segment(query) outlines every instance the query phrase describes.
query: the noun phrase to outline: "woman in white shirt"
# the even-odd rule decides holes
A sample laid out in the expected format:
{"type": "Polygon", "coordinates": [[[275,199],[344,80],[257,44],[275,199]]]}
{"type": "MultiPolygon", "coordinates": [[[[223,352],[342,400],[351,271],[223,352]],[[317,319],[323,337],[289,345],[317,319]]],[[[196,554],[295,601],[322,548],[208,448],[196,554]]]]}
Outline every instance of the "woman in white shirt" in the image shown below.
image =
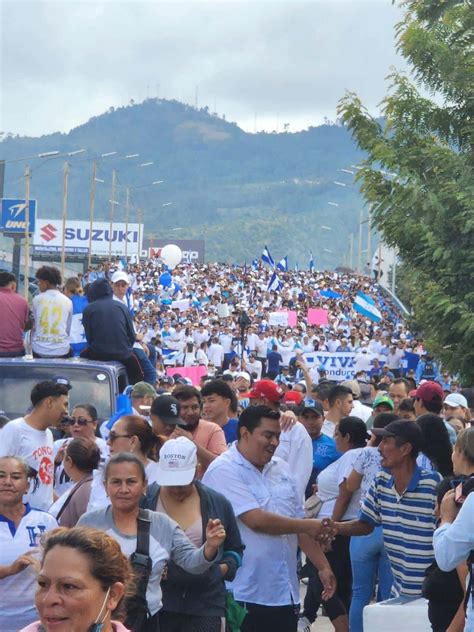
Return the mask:
{"type": "MultiPolygon", "coordinates": [[[[351,471],[355,460],[365,446],[369,437],[365,423],[357,417],[349,416],[342,419],[336,428],[334,436],[337,450],[343,454],[338,460],[332,463],[319,474],[317,481],[317,493],[323,503],[317,519],[330,518],[336,521],[357,519],[359,509],[361,492],[352,493],[347,490],[345,482],[351,471]]],[[[333,597],[324,603],[325,608],[336,632],[345,632],[349,631],[347,614],[349,609],[351,597],[352,578],[349,554],[349,537],[338,535],[332,544],[332,549],[325,553],[337,580],[337,590],[333,597]]],[[[321,602],[322,585],[316,573],[310,577],[308,592],[312,591],[308,601],[311,605],[311,610],[306,608],[306,598],[303,614],[310,624],[315,620],[317,611],[321,602]]]]}

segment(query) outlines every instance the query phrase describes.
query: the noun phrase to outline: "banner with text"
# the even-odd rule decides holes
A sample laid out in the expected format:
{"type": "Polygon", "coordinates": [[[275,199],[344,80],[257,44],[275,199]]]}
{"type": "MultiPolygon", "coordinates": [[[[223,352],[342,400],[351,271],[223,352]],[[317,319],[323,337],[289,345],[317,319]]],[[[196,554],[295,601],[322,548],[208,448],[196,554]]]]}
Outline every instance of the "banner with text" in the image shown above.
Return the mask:
{"type": "Polygon", "coordinates": [[[304,357],[309,368],[318,368],[323,367],[326,371],[328,379],[338,381],[348,380],[354,378],[355,353],[351,352],[327,352],[320,351],[316,352],[305,353],[304,357]]]}

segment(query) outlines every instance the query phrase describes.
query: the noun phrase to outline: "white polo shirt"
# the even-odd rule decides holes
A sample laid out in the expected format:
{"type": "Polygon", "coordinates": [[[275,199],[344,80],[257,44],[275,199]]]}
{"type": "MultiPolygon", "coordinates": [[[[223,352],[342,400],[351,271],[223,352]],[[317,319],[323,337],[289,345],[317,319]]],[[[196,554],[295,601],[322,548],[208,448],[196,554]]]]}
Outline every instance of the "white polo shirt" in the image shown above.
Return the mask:
{"type": "Polygon", "coordinates": [[[260,471],[241,455],[235,442],[230,448],[211,463],[203,478],[203,483],[221,493],[230,501],[237,519],[242,539],[246,547],[243,558],[243,564],[239,569],[234,580],[229,586],[236,600],[268,606],[281,606],[300,603],[299,584],[297,576],[297,536],[293,534],[278,536],[258,533],[249,528],[238,517],[251,510],[258,509],[293,518],[304,518],[303,507],[288,466],[281,458],[275,457],[260,471]]]}
{"type": "MultiPolygon", "coordinates": [[[[0,579],[0,631],[5,632],[16,632],[39,618],[34,603],[34,595],[36,588],[36,575],[32,567],[28,567],[14,575],[0,579]]],[[[32,508],[26,503],[26,512],[16,529],[14,523],[0,513],[0,565],[9,565],[20,556],[33,550],[37,550],[40,544],[40,538],[43,533],[58,526],[56,519],[48,513],[32,508]]]]}

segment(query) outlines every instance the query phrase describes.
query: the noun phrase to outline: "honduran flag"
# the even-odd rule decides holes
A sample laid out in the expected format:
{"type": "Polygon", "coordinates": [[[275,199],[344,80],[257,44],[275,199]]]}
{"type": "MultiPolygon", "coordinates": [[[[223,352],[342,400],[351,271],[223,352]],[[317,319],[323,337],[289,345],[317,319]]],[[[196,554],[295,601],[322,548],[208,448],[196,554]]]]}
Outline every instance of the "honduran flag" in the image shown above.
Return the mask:
{"type": "Polygon", "coordinates": [[[272,267],[275,267],[275,263],[271,255],[267,246],[265,245],[262,253],[261,258],[264,263],[266,263],[272,267]]]}
{"type": "Polygon", "coordinates": [[[314,270],[314,262],[313,253],[311,252],[310,254],[309,269],[312,273],[314,270]]]}
{"type": "Polygon", "coordinates": [[[283,272],[287,272],[288,270],[288,257],[286,256],[276,265],[277,269],[283,272]]]}
{"type": "Polygon", "coordinates": [[[369,296],[361,292],[358,292],[354,300],[353,305],[354,310],[355,310],[364,316],[375,322],[380,322],[382,318],[382,315],[376,305],[374,300],[369,296]]]}
{"type": "Polygon", "coordinates": [[[267,292],[274,291],[278,291],[282,288],[282,284],[279,279],[276,272],[273,272],[267,287],[267,292]]]}

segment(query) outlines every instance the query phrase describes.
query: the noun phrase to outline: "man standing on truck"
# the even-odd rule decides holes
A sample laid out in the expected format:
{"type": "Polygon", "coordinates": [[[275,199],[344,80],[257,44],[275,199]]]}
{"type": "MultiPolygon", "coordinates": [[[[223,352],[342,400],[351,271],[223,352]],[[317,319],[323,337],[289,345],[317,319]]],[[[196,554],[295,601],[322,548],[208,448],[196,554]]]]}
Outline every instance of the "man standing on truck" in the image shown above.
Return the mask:
{"type": "Polygon", "coordinates": [[[89,304],[85,309],[83,315],[83,324],[87,341],[87,347],[80,355],[91,360],[112,361],[119,361],[125,366],[130,383],[134,384],[143,380],[143,374],[137,359],[133,352],[133,347],[135,340],[135,334],[132,319],[126,306],[120,301],[113,300],[112,288],[106,279],[99,279],[90,285],[87,292],[89,304]]]}
{"type": "Polygon", "coordinates": [[[71,386],[51,379],[37,383],[33,388],[30,397],[33,408],[29,414],[9,422],[2,430],[0,446],[0,457],[9,456],[15,456],[23,458],[29,465],[33,474],[29,491],[25,498],[34,508],[47,511],[53,502],[54,464],[53,445],[53,436],[49,426],[57,427],[68,414],[68,394],[71,386]]]}
{"type": "Polygon", "coordinates": [[[28,328],[29,320],[29,315],[28,304],[25,298],[16,293],[16,289],[17,281],[15,275],[7,271],[1,270],[0,275],[0,357],[19,357],[24,355],[23,332],[28,328]]]}
{"type": "Polygon", "coordinates": [[[42,266],[35,274],[41,294],[34,297],[32,304],[34,323],[32,338],[32,348],[34,357],[53,358],[67,358],[72,356],[72,351],[70,347],[69,338],[71,328],[73,308],[71,300],[62,293],[59,288],[62,282],[61,275],[58,269],[52,266],[42,266]]]}

